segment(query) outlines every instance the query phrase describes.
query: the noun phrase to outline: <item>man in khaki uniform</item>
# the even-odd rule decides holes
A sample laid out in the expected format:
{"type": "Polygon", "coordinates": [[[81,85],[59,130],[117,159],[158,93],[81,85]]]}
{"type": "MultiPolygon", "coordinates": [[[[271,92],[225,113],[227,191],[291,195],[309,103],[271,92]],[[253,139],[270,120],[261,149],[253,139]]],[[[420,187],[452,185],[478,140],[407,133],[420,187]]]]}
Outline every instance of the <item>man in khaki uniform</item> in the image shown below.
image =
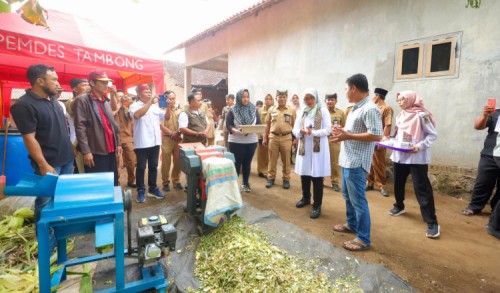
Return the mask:
{"type": "Polygon", "coordinates": [[[219,124],[218,129],[223,131],[224,142],[224,146],[228,149],[229,145],[228,142],[228,135],[229,135],[225,122],[227,114],[234,104],[235,98],[233,94],[228,94],[226,97],[226,106],[223,108],[221,116],[221,120],[219,124]]]}
{"type": "Polygon", "coordinates": [[[181,111],[175,108],[176,100],[176,96],[173,91],[167,90],[164,94],[167,98],[167,106],[169,113],[168,120],[163,121],[160,127],[162,131],[162,143],[161,147],[162,153],[162,164],[161,168],[163,191],[167,192],[170,191],[170,182],[172,181],[174,188],[179,189],[183,188],[179,181],[180,179],[180,168],[178,160],[176,159],[178,150],[177,144],[182,140],[181,134],[179,130],[178,117],[181,111]],[[173,159],[173,168],[171,169],[172,157],[173,159]],[[171,170],[171,179],[170,176],[170,169],[171,170]]]}
{"type": "MultiPolygon", "coordinates": [[[[331,174],[330,178],[331,182],[331,186],[334,191],[340,191],[339,184],[340,169],[338,163],[339,156],[340,150],[340,142],[332,142],[332,136],[329,139],[330,160],[331,168],[331,174]]],[[[330,113],[332,129],[336,127],[336,126],[340,126],[344,127],[346,119],[343,110],[336,108],[337,98],[337,94],[336,93],[329,95],[325,95],[325,102],[330,113]]]]}
{"type": "MultiPolygon", "coordinates": [[[[386,179],[386,149],[376,145],[371,166],[370,172],[367,177],[367,183],[366,190],[369,191],[374,189],[374,185],[376,182],[376,188],[380,191],[383,196],[388,197],[389,193],[386,187],[387,182],[386,179]]],[[[393,110],[390,106],[385,104],[385,97],[388,91],[381,88],[376,88],[374,92],[373,102],[377,104],[382,115],[383,137],[389,137],[392,123],[393,110]]]]}
{"type": "Polygon", "coordinates": [[[209,130],[207,134],[207,145],[212,147],[215,143],[215,115],[214,111],[212,107],[212,102],[208,99],[203,99],[203,104],[207,106],[206,110],[205,112],[209,121],[209,130]]]}
{"type": "Polygon", "coordinates": [[[276,171],[278,156],[281,155],[283,167],[282,171],[283,179],[283,189],[290,189],[290,179],[291,167],[290,156],[292,144],[292,131],[296,116],[296,111],[292,107],[287,105],[287,91],[277,91],[276,98],[277,102],[277,106],[273,106],[268,112],[265,123],[266,123],[266,128],[263,137],[263,146],[269,147],[269,163],[266,188],[271,188],[274,183],[276,176],[276,171]]]}
{"type": "MultiPolygon", "coordinates": [[[[263,178],[267,178],[267,174],[269,161],[269,152],[268,147],[263,146],[262,141],[263,143],[263,135],[259,136],[257,149],[257,153],[258,165],[257,164],[258,172],[258,176],[263,178]]],[[[271,94],[267,94],[264,100],[264,106],[258,109],[259,114],[262,122],[264,123],[268,113],[274,104],[274,100],[271,94]]]]}
{"type": "MultiPolygon", "coordinates": [[[[123,149],[121,158],[123,159],[123,164],[127,171],[127,186],[133,188],[137,188],[135,181],[136,155],[134,151],[133,138],[133,120],[129,112],[129,105],[131,104],[131,100],[129,96],[118,90],[117,93],[118,109],[113,112],[115,120],[119,128],[119,133],[122,149],[123,149]]],[[[117,157],[117,167],[120,168],[120,157],[117,157]]],[[[118,176],[119,178],[119,171],[118,176]]]]}

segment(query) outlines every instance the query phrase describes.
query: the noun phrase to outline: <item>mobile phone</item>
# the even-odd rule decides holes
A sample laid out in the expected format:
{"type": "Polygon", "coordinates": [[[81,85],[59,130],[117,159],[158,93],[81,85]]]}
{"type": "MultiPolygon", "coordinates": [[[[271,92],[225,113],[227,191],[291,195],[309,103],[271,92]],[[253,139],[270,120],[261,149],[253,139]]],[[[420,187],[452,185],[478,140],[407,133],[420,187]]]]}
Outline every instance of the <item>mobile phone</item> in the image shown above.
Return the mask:
{"type": "Polygon", "coordinates": [[[159,107],[162,108],[166,108],[167,106],[167,97],[164,95],[159,95],[159,107]]]}
{"type": "Polygon", "coordinates": [[[496,98],[489,98],[488,100],[488,104],[494,111],[496,108],[496,98]]]}

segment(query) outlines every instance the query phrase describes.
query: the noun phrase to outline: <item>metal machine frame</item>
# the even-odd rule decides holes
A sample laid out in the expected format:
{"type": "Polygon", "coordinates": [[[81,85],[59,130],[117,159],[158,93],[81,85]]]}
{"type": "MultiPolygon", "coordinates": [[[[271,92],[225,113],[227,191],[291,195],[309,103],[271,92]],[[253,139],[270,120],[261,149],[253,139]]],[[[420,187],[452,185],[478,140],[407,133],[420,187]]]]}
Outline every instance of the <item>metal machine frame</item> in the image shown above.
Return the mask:
{"type": "Polygon", "coordinates": [[[121,187],[113,187],[113,173],[98,173],[96,174],[79,174],[58,176],[50,174],[44,177],[33,175],[24,175],[18,185],[5,188],[5,195],[51,196],[50,202],[41,210],[41,217],[37,224],[39,279],[40,293],[51,293],[51,287],[58,285],[61,281],[66,279],[66,268],[72,266],[104,259],[115,258],[115,287],[106,289],[100,292],[136,292],[154,288],[163,293],[168,286],[168,282],[159,263],[151,267],[141,267],[143,279],[125,284],[125,254],[131,254],[130,237],[130,221],[128,221],[129,250],[124,249],[124,211],[127,210],[127,218],[130,218],[130,191],[123,195],[121,187]],[[90,233],[96,233],[96,243],[113,244],[113,251],[111,252],[68,260],[66,253],[66,242],[67,238],[90,233]],[[63,267],[56,271],[50,279],[50,257],[52,253],[54,238],[57,245],[58,258],[57,263],[63,267]],[[80,192],[72,190],[82,188],[82,184],[88,188],[89,199],[87,201],[72,197],[80,192]],[[102,197],[102,190],[111,191],[111,195],[104,193],[107,198],[102,197]],[[152,267],[154,275],[150,272],[152,267]]]}
{"type": "Polygon", "coordinates": [[[227,151],[225,147],[219,146],[215,146],[206,148],[200,143],[182,143],[178,145],[180,149],[179,153],[180,167],[181,171],[185,173],[187,180],[187,202],[185,210],[188,214],[200,220],[201,224],[201,233],[203,234],[209,227],[204,222],[203,217],[206,205],[206,198],[203,198],[204,191],[203,190],[199,183],[203,180],[202,169],[202,160],[209,157],[216,156],[227,158],[235,162],[234,154],[227,151]],[[201,208],[201,212],[197,210],[201,208]]]}

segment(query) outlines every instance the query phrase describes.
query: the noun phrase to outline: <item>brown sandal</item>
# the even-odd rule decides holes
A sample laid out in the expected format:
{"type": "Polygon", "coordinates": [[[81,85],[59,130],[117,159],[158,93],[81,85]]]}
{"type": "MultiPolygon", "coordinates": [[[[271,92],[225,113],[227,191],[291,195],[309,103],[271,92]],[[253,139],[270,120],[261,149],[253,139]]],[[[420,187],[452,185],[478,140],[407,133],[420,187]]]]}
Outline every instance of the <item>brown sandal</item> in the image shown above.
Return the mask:
{"type": "Polygon", "coordinates": [[[370,245],[365,244],[356,239],[345,242],[343,245],[343,248],[350,251],[363,251],[368,250],[370,249],[370,245]]]}
{"type": "Polygon", "coordinates": [[[338,224],[334,226],[333,229],[334,232],[347,233],[356,234],[356,232],[351,229],[346,225],[348,224],[338,224]]]}

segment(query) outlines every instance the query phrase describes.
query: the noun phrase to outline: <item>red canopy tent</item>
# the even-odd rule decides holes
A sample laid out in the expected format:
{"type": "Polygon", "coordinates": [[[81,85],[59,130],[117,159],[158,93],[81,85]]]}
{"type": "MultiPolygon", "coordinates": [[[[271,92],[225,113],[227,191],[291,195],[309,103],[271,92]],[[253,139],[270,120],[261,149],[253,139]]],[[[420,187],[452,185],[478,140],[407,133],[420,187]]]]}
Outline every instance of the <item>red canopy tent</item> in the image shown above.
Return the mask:
{"type": "Polygon", "coordinates": [[[118,38],[90,20],[48,9],[48,22],[50,26],[50,30],[27,23],[16,13],[0,13],[0,81],[3,112],[5,117],[9,117],[11,88],[30,88],[26,75],[27,68],[32,64],[42,63],[55,67],[61,86],[67,91],[71,91],[69,84],[70,79],[76,77],[87,77],[89,72],[96,69],[105,70],[108,76],[113,79],[118,89],[126,89],[141,83],[154,83],[156,92],[164,92],[164,68],[163,61],[150,59],[145,53],[129,44],[125,41],[118,38]]]}

